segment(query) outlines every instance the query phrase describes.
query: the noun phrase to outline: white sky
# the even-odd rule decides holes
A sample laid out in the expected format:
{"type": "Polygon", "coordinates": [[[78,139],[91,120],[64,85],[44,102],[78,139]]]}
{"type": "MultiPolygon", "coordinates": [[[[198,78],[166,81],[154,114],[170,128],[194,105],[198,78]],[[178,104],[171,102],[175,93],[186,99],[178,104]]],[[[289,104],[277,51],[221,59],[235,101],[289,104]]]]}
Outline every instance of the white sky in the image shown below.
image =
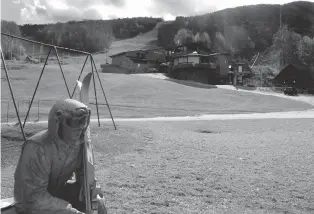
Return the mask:
{"type": "Polygon", "coordinates": [[[173,20],[175,17],[180,15],[185,16],[203,14],[210,12],[238,6],[254,4],[286,4],[284,3],[294,2],[290,0],[257,0],[253,1],[249,0],[1,0],[1,19],[14,21],[20,24],[31,23],[36,24],[56,22],[58,21],[62,22],[71,20],[94,19],[107,19],[129,17],[137,17],[144,16],[161,17],[167,20],[173,20]]]}

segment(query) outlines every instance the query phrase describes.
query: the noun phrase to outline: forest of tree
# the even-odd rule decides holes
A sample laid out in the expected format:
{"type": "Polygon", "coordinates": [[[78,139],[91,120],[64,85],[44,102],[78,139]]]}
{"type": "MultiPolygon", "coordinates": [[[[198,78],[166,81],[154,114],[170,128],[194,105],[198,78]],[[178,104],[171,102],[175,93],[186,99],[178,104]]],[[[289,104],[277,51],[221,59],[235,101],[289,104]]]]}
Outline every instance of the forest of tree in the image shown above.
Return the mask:
{"type": "MultiPolygon", "coordinates": [[[[94,53],[95,52],[102,51],[108,49],[113,39],[125,39],[134,37],[141,33],[147,32],[153,29],[158,22],[162,21],[162,18],[139,17],[134,18],[128,18],[108,20],[94,20],[72,21],[65,23],[35,25],[28,24],[19,26],[15,23],[2,20],[2,31],[7,33],[32,39],[38,41],[56,45],[85,51],[94,53]]],[[[9,42],[2,40],[5,47],[9,48],[9,42]]]]}
{"type": "MultiPolygon", "coordinates": [[[[18,57],[23,53],[25,52],[25,48],[22,45],[21,41],[16,40],[12,40],[10,37],[6,36],[1,36],[1,46],[5,59],[12,59],[13,57],[17,58],[18,57]]],[[[16,23],[11,21],[7,21],[1,20],[1,32],[18,36],[21,36],[21,33],[19,27],[16,23]]]]}
{"type": "Polygon", "coordinates": [[[113,37],[110,25],[104,23],[99,21],[87,21],[83,22],[77,22],[59,23],[47,25],[42,28],[39,28],[36,32],[32,37],[34,40],[56,45],[74,49],[81,50],[94,53],[95,52],[104,50],[109,48],[113,37]]]}
{"type": "MultiPolygon", "coordinates": [[[[288,39],[290,34],[299,35],[297,40],[295,39],[289,44],[300,49],[301,47],[308,52],[312,47],[307,46],[313,41],[310,39],[314,37],[314,3],[302,1],[298,2],[294,2],[283,5],[263,5],[245,6],[223,10],[203,15],[190,17],[177,17],[175,21],[161,26],[158,32],[158,41],[160,46],[166,47],[181,41],[186,42],[193,41],[197,42],[196,35],[207,35],[203,39],[206,37],[206,44],[215,51],[227,51],[235,57],[239,57],[250,60],[256,52],[261,52],[275,44],[277,48],[283,48],[280,42],[274,38],[284,29],[288,39]],[[281,12],[281,23],[280,20],[280,10],[281,12]],[[282,27],[280,30],[280,24],[282,27]]],[[[306,53],[301,60],[306,61],[305,58],[310,58],[311,54],[306,53]]],[[[295,57],[299,57],[301,52],[299,49],[295,57]]]]}
{"type": "MultiPolygon", "coordinates": [[[[162,18],[139,17],[132,18],[127,18],[107,20],[91,20],[75,21],[71,21],[62,24],[68,25],[75,24],[80,24],[84,26],[92,23],[104,26],[109,29],[110,27],[110,31],[116,39],[122,39],[131,38],[136,36],[140,33],[144,33],[150,31],[155,27],[158,22],[162,21],[162,18]]],[[[48,25],[42,24],[38,25],[36,24],[32,25],[30,24],[26,24],[19,27],[23,36],[28,37],[32,37],[37,34],[39,30],[44,30],[44,28],[48,26],[53,26],[57,24],[46,24],[48,25]]],[[[59,24],[61,23],[56,23],[59,24]]]]}
{"type": "Polygon", "coordinates": [[[314,66],[314,35],[312,38],[306,35],[304,36],[295,32],[291,29],[289,29],[287,25],[283,25],[276,33],[273,37],[273,44],[271,48],[279,53],[280,58],[280,62],[282,65],[286,65],[290,63],[300,63],[312,66],[314,66]]]}
{"type": "MultiPolygon", "coordinates": [[[[70,34],[78,31],[81,37],[85,37],[86,32],[93,31],[97,31],[98,34],[103,33],[110,41],[112,38],[119,39],[125,39],[134,37],[141,33],[147,32],[151,30],[155,27],[158,22],[163,20],[159,18],[139,17],[135,18],[128,18],[108,20],[92,20],[74,21],[70,21],[66,23],[61,23],[42,25],[32,25],[28,24],[20,26],[20,29],[23,36],[28,37],[32,37],[37,40],[51,43],[51,39],[55,39],[59,36],[50,34],[53,32],[56,34],[55,29],[61,30],[60,29],[70,34]],[[99,27],[101,29],[96,29],[99,27]]],[[[91,52],[95,50],[92,47],[87,49],[86,45],[83,45],[85,38],[75,38],[75,40],[80,40],[80,44],[77,44],[77,41],[72,44],[68,44],[69,35],[62,35],[58,37],[61,37],[65,39],[53,40],[54,42],[58,41],[57,45],[68,45],[69,47],[82,49],[86,51],[90,50],[91,52]]]]}

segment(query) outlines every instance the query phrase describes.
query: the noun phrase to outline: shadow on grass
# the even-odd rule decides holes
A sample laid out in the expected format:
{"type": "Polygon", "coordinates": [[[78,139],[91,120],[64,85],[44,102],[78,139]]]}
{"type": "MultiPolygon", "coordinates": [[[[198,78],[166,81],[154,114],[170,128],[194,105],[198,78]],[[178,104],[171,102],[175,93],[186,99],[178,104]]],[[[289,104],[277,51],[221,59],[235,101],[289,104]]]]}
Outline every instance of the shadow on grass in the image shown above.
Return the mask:
{"type": "Polygon", "coordinates": [[[258,88],[254,86],[255,87],[244,86],[238,85],[234,86],[238,89],[247,90],[252,91],[254,91],[258,88]]]}
{"type": "Polygon", "coordinates": [[[101,72],[104,73],[122,74],[130,74],[131,72],[131,70],[126,68],[121,67],[117,65],[109,64],[102,64],[100,65],[101,69],[101,72]]]}
{"type": "Polygon", "coordinates": [[[220,133],[221,132],[217,132],[212,130],[208,130],[202,129],[204,130],[196,130],[197,133],[208,134],[220,133]]]}
{"type": "Polygon", "coordinates": [[[204,88],[208,89],[217,88],[217,86],[208,84],[205,84],[193,81],[182,80],[170,79],[165,79],[168,81],[184,85],[198,88],[204,88]]]}

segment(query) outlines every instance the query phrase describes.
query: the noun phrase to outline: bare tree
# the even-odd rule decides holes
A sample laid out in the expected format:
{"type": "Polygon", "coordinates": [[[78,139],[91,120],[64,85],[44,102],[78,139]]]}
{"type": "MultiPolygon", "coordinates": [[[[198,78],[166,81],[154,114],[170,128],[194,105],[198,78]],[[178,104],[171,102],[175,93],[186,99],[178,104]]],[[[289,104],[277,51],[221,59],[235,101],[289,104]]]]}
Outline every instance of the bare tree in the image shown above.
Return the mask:
{"type": "MultiPolygon", "coordinates": [[[[25,53],[25,49],[22,44],[20,40],[18,40],[5,36],[2,35],[1,38],[1,47],[5,58],[7,59],[18,58],[25,53]]],[[[9,21],[1,20],[1,32],[17,36],[21,36],[21,33],[19,27],[15,22],[9,21]]]]}
{"type": "Polygon", "coordinates": [[[283,25],[277,32],[273,37],[273,43],[274,47],[278,50],[280,50],[281,56],[281,65],[285,66],[286,65],[292,62],[296,59],[298,58],[298,45],[302,37],[298,34],[288,29],[287,25],[283,25]]]}
{"type": "Polygon", "coordinates": [[[314,66],[314,36],[312,40],[310,37],[306,36],[304,36],[300,41],[298,45],[298,55],[301,61],[305,64],[314,66]]]}

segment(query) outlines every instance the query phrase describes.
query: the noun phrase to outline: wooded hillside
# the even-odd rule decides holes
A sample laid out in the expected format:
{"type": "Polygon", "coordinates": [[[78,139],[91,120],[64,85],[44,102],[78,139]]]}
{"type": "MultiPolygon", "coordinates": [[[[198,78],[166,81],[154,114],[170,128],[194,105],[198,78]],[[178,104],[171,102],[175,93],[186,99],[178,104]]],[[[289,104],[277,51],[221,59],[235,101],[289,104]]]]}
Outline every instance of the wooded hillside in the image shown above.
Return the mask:
{"type": "MultiPolygon", "coordinates": [[[[128,18],[108,20],[94,20],[72,21],[65,23],[35,25],[28,24],[20,26],[18,35],[39,41],[69,48],[77,49],[92,52],[102,51],[109,48],[113,39],[125,39],[134,37],[141,33],[147,32],[153,29],[158,22],[162,21],[162,18],[138,17],[136,18],[128,18]]],[[[6,21],[2,20],[5,26],[7,26],[6,21]]],[[[16,31],[12,31],[13,35],[16,31]]]]}
{"type": "Polygon", "coordinates": [[[164,25],[159,28],[158,37],[159,45],[165,47],[173,44],[178,41],[178,34],[182,35],[182,28],[187,31],[186,37],[190,37],[199,33],[207,32],[209,39],[208,44],[214,49],[229,51],[235,56],[239,56],[250,60],[255,52],[261,52],[273,45],[274,36],[279,30],[280,26],[286,25],[288,30],[297,34],[302,37],[307,36],[310,38],[314,38],[314,3],[302,1],[282,5],[263,5],[245,6],[223,10],[203,15],[190,17],[177,17],[175,21],[164,25]],[[280,13],[281,15],[281,23],[280,20],[280,13]]]}

